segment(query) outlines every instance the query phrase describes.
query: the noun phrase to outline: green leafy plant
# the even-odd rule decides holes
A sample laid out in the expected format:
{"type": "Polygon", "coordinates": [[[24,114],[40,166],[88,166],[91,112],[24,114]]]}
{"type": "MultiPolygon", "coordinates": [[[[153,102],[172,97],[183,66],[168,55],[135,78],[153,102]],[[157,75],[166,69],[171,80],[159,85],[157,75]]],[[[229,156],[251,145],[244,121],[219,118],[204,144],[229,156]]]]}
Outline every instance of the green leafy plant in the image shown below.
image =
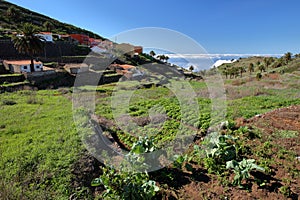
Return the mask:
{"type": "Polygon", "coordinates": [[[122,171],[118,171],[112,168],[103,168],[103,174],[100,178],[94,179],[91,184],[93,186],[98,186],[102,185],[105,187],[106,191],[102,194],[102,198],[107,199],[137,199],[135,200],[142,199],[152,199],[159,190],[159,186],[156,186],[156,182],[152,180],[149,180],[149,175],[146,173],[138,173],[122,171]]]}
{"type": "Polygon", "coordinates": [[[144,161],[143,153],[153,152],[156,148],[151,138],[145,137],[144,138],[140,137],[138,141],[134,143],[131,150],[125,157],[125,162],[121,164],[123,170],[117,170],[111,167],[107,167],[103,168],[103,173],[100,178],[94,179],[91,184],[93,186],[98,186],[103,185],[106,190],[102,196],[105,199],[152,199],[159,190],[159,188],[154,180],[149,180],[149,176],[147,172],[141,173],[139,172],[147,169],[147,165],[144,161]]]}
{"type": "Polygon", "coordinates": [[[226,169],[233,169],[233,170],[235,174],[233,184],[242,187],[242,180],[249,179],[250,175],[250,171],[254,169],[261,171],[265,171],[263,170],[265,169],[255,164],[255,160],[253,159],[243,159],[243,160],[239,162],[235,160],[233,160],[226,162],[226,169]]]}
{"type": "Polygon", "coordinates": [[[173,166],[176,167],[176,168],[182,170],[180,169],[184,168],[188,171],[193,171],[193,168],[191,164],[188,163],[191,161],[192,157],[188,156],[186,153],[183,157],[183,155],[177,155],[173,156],[175,157],[174,163],[173,161],[173,166]]]}
{"type": "Polygon", "coordinates": [[[290,187],[288,186],[283,186],[279,188],[280,193],[284,195],[286,197],[290,197],[292,193],[290,187]]]}

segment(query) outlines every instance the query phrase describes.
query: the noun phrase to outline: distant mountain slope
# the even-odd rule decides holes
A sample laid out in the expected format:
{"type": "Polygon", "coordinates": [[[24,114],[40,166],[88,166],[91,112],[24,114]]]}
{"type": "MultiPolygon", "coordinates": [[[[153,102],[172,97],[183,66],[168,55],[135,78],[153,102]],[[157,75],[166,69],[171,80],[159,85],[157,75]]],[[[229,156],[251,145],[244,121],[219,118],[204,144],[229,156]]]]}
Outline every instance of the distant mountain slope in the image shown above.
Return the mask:
{"type": "Polygon", "coordinates": [[[99,39],[103,39],[104,38],[92,32],[72,25],[60,22],[59,21],[46,16],[35,12],[5,1],[0,0],[0,29],[5,29],[14,31],[18,29],[23,23],[28,22],[32,23],[40,27],[41,31],[50,31],[54,33],[65,34],[78,33],[87,35],[91,37],[99,39]]]}

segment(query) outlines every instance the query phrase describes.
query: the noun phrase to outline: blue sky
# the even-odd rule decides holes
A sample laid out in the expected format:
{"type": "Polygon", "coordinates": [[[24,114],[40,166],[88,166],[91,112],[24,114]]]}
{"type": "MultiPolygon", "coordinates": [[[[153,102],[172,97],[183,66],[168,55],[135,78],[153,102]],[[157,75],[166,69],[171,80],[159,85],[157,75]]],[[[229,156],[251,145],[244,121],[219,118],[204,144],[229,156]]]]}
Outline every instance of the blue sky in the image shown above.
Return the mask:
{"type": "Polygon", "coordinates": [[[64,22],[72,24],[95,32],[103,36],[108,38],[121,32],[136,28],[149,27],[158,27],[170,29],[180,32],[192,38],[202,45],[208,53],[239,53],[262,54],[279,54],[287,52],[300,53],[300,26],[299,22],[300,16],[300,1],[296,0],[188,0],[183,1],[165,0],[153,0],[149,1],[139,0],[132,0],[128,1],[120,0],[87,0],[83,1],[73,0],[50,1],[32,0],[7,0],[10,2],[49,16],[64,22]]]}

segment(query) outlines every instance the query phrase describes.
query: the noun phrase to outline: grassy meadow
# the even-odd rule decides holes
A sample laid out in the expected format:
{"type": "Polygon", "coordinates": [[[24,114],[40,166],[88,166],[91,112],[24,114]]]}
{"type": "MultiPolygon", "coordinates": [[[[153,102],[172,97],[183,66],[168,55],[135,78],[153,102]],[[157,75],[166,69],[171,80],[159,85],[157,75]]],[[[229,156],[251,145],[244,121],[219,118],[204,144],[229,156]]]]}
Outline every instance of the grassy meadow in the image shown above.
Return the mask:
{"type": "MultiPolygon", "coordinates": [[[[104,191],[110,186],[102,185],[97,193],[93,193],[95,188],[88,183],[75,189],[71,187],[74,176],[72,170],[84,150],[73,120],[71,88],[66,89],[33,91],[27,90],[0,94],[0,199],[67,199],[71,196],[86,199],[101,198],[104,191]],[[79,193],[85,190],[86,186],[89,194],[83,195],[79,193]]],[[[264,130],[257,128],[239,127],[234,125],[234,121],[240,119],[246,120],[258,115],[280,108],[296,105],[300,105],[299,87],[300,73],[296,70],[286,73],[275,73],[264,72],[262,79],[257,79],[254,74],[246,74],[242,77],[234,79],[226,79],[224,75],[226,98],[226,114],[223,119],[230,122],[227,128],[221,133],[236,138],[225,144],[232,148],[232,142],[236,148],[236,160],[240,162],[247,158],[253,158],[259,166],[264,168],[266,176],[274,176],[275,168],[279,166],[278,156],[273,155],[270,149],[277,149],[281,154],[281,158],[286,158],[289,162],[295,164],[293,159],[298,153],[279,144],[277,140],[298,137],[297,131],[276,129],[271,135],[265,135],[264,130]]],[[[134,89],[128,107],[124,107],[122,111],[132,117],[139,126],[133,128],[129,126],[121,130],[115,123],[111,103],[117,84],[112,84],[98,86],[95,91],[96,103],[95,113],[98,117],[106,119],[111,126],[104,134],[115,134],[123,145],[130,150],[137,141],[139,136],[147,136],[151,138],[153,143],[159,148],[176,137],[176,131],[183,121],[182,131],[188,134],[195,133],[203,137],[210,125],[211,117],[211,99],[205,82],[192,80],[188,82],[194,90],[199,107],[199,116],[193,116],[194,112],[180,113],[180,105],[174,93],[166,87],[135,88],[135,82],[126,82],[120,83],[118,92],[122,94],[134,89]],[[153,124],[149,124],[149,117],[151,113],[164,119],[153,124]]],[[[198,170],[202,170],[210,181],[216,181],[230,197],[230,191],[238,193],[241,189],[231,182],[230,170],[225,169],[225,160],[220,157],[195,157],[199,151],[190,147],[185,157],[181,157],[171,166],[167,167],[158,173],[153,172],[150,176],[160,188],[160,192],[156,194],[155,198],[172,197],[176,199],[188,198],[188,194],[183,188],[191,187],[176,178],[178,173],[183,177],[190,179],[193,184],[198,184],[202,182],[196,179],[198,170]],[[171,185],[173,180],[182,186],[177,188],[171,185]]],[[[293,175],[286,175],[284,180],[279,180],[280,185],[274,191],[280,197],[290,197],[297,193],[293,179],[298,180],[300,173],[296,169],[292,170],[292,164],[287,164],[284,173],[293,175]]],[[[251,184],[257,184],[263,188],[271,184],[270,180],[252,180],[251,184]]],[[[105,173],[97,177],[118,179],[111,174],[106,174],[108,170],[101,166],[105,173]]],[[[205,192],[205,187],[215,190],[209,180],[207,184],[199,187],[205,192]]],[[[251,191],[248,181],[242,192],[251,191]]],[[[198,193],[204,198],[208,198],[211,193],[198,193]]],[[[85,87],[85,91],[95,90],[93,87],[85,87]]],[[[200,145],[202,141],[196,140],[194,145],[200,145]]],[[[123,173],[119,178],[127,179],[123,173]]]]}

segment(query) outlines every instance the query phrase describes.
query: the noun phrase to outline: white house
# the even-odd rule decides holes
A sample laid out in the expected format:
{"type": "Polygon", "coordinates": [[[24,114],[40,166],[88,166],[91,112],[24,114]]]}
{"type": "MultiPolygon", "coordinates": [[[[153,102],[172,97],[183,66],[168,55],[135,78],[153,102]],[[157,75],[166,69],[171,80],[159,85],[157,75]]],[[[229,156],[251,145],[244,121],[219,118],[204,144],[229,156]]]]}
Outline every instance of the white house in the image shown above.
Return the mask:
{"type": "MultiPolygon", "coordinates": [[[[13,61],[5,60],[2,62],[6,69],[13,73],[28,73],[32,72],[31,70],[30,66],[31,62],[30,60],[17,60],[13,61]]],[[[42,71],[43,71],[43,63],[39,61],[34,61],[34,70],[33,72],[42,71]]]]}
{"type": "Polygon", "coordinates": [[[38,34],[36,34],[36,36],[40,36],[45,42],[53,42],[53,36],[51,32],[41,32],[38,34]]]}
{"type": "Polygon", "coordinates": [[[103,48],[105,47],[99,46],[95,46],[91,48],[92,51],[99,54],[107,52],[107,49],[103,48]]]}

